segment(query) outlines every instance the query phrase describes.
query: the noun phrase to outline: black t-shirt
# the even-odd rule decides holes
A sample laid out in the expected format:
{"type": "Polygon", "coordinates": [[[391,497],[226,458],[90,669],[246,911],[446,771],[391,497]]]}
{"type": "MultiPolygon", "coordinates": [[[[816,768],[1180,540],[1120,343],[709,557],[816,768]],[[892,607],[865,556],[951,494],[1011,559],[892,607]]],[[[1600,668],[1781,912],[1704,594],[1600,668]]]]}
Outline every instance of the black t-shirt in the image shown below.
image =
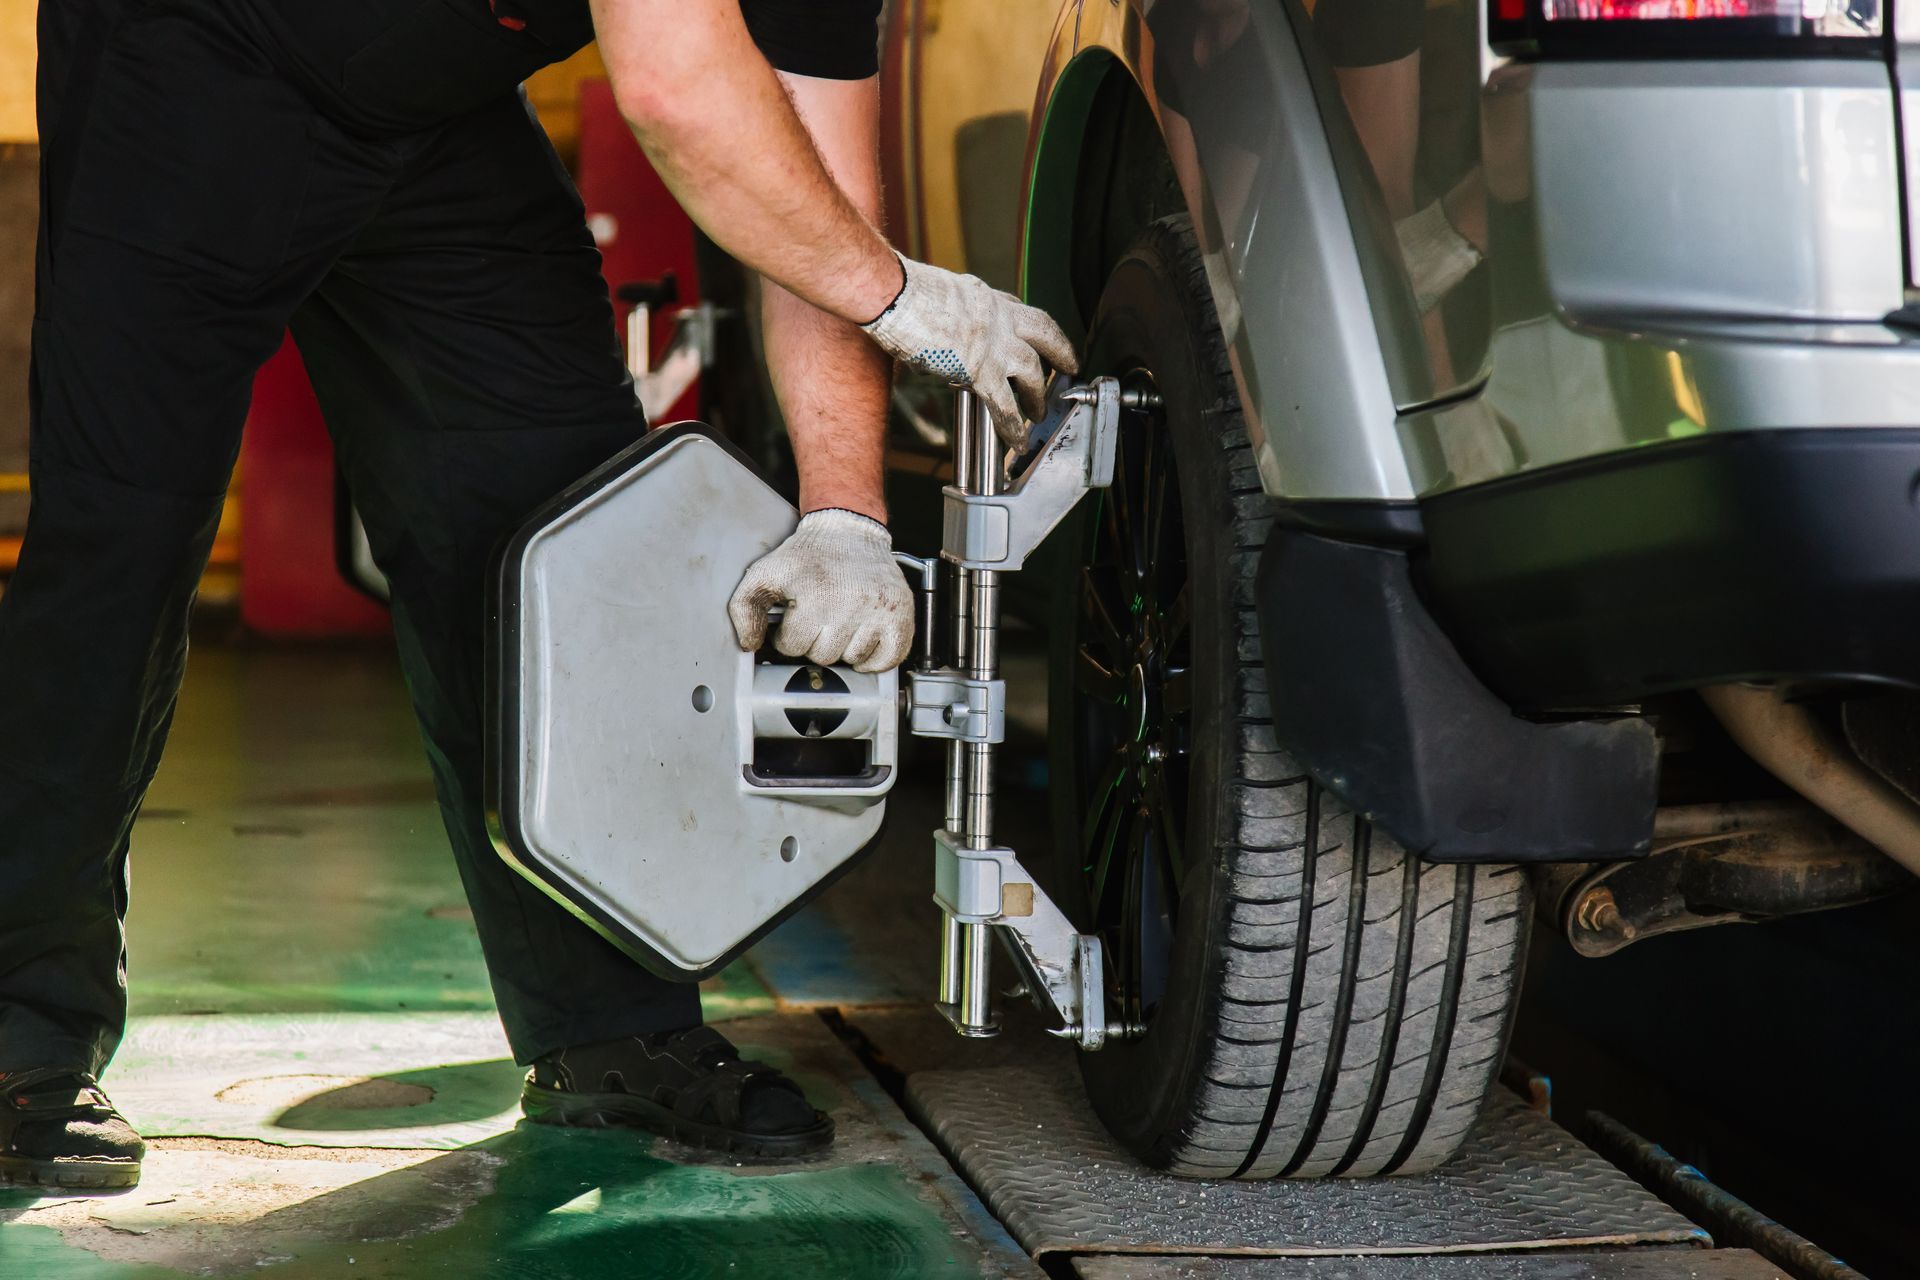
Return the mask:
{"type": "MultiPolygon", "coordinates": [[[[882,0],[738,0],[746,24],[757,45],[775,68],[793,74],[836,79],[863,79],[878,74],[878,19],[882,0]]],[[[512,30],[525,32],[570,53],[591,39],[591,18],[585,0],[488,0],[497,21],[512,30]]]]}
{"type": "MultiPolygon", "coordinates": [[[[513,89],[540,69],[566,58],[594,39],[589,0],[207,0],[228,7],[235,19],[252,29],[285,69],[339,125],[354,133],[375,136],[409,133],[442,123],[513,89]]],[[[877,17],[881,0],[739,0],[750,32],[773,66],[791,74],[861,80],[878,72],[877,17]]]]}

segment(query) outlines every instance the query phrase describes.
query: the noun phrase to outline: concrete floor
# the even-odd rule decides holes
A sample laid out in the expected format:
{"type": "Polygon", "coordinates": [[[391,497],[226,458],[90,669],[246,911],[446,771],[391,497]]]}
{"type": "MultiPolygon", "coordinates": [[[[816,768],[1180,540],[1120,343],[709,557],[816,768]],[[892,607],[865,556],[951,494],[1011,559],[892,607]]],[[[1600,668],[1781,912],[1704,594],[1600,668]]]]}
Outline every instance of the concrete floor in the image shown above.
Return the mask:
{"type": "MultiPolygon", "coordinates": [[[[122,1195],[45,1198],[0,1190],[0,1280],[159,1280],[178,1276],[397,1277],[884,1277],[1041,1275],[895,1102],[906,1074],[948,1067],[1070,1068],[1071,1051],[1043,1034],[1024,1002],[1007,1005],[1008,1032],[993,1042],[960,1041],[930,1011],[936,929],[926,853],[940,803],[933,769],[910,770],[890,803],[887,832],[864,864],[702,990],[705,1007],[749,1053],[786,1067],[838,1118],[843,1138],[826,1158],[745,1166],[628,1133],[559,1132],[518,1123],[519,1070],[509,1059],[394,663],[383,647],[302,650],[198,645],[170,752],[137,827],[130,926],[131,1034],[106,1083],[152,1144],[143,1186],[122,1195]]],[[[1002,795],[1001,832],[1018,849],[1042,847],[1044,789],[1016,783],[1002,795]]],[[[1003,777],[1034,780],[1041,699],[1023,699],[1003,777]]],[[[1017,637],[1008,657],[1017,688],[1041,687],[1017,637]]],[[[1689,1130],[1652,1119],[1643,1131],[1672,1144],[1689,1130]]],[[[1567,1057],[1544,1043],[1534,1065],[1567,1071],[1567,1057]]],[[[1800,1195],[1765,1207],[1795,1225],[1800,1195]]],[[[1614,1088],[1591,1102],[1616,1112],[1628,1103],[1614,1088]]],[[[1796,1145],[1812,1167],[1850,1169],[1796,1145]]],[[[1549,1024],[1537,1007],[1522,1026],[1549,1024]]]]}
{"type": "Polygon", "coordinates": [[[196,648],[169,755],[137,827],[129,950],[133,1027],[106,1083],[152,1145],[143,1185],[127,1194],[66,1198],[0,1191],[0,1276],[67,1280],[270,1273],[287,1276],[759,1276],[860,1278],[1038,1274],[839,1037],[820,1009],[881,1018],[920,1065],[1006,1054],[927,1034],[913,1011],[932,981],[933,917],[920,853],[935,797],[902,794],[884,846],[860,871],[703,990],[705,1008],[750,1053],[788,1068],[839,1121],[842,1138],[825,1158],[745,1166],[627,1133],[559,1132],[518,1123],[519,1070],[509,1059],[393,661],[382,651],[196,648]]]}

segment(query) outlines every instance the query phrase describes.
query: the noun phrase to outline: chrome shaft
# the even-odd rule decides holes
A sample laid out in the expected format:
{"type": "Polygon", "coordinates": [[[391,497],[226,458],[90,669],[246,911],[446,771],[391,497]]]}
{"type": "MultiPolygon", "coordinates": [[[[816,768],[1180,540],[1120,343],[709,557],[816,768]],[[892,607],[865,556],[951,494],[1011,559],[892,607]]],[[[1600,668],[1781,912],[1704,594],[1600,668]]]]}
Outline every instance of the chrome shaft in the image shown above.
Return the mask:
{"type": "MultiPolygon", "coordinates": [[[[990,926],[945,918],[943,932],[941,996],[962,1035],[990,1036],[999,1030],[992,1006],[992,960],[990,926]]],[[[954,600],[954,667],[975,678],[992,679],[998,675],[999,585],[995,571],[956,569],[954,600]]],[[[957,742],[950,744],[946,825],[971,848],[991,848],[993,833],[993,745],[957,742]]],[[[955,485],[964,492],[994,494],[1002,491],[1003,457],[986,407],[970,390],[959,389],[955,399],[955,485]]]]}
{"type": "MultiPolygon", "coordinates": [[[[969,639],[961,662],[970,678],[989,680],[998,678],[999,600],[999,573],[991,570],[974,570],[969,576],[969,639]]],[[[1004,477],[1003,453],[985,402],[963,391],[955,408],[968,421],[958,436],[958,447],[972,454],[967,476],[972,492],[990,496],[1002,492],[1004,477]]],[[[994,815],[993,804],[994,747],[988,743],[971,743],[967,745],[966,792],[963,825],[957,830],[971,848],[990,848],[993,844],[994,815]]]]}
{"type": "Polygon", "coordinates": [[[963,925],[951,915],[943,912],[943,929],[939,986],[939,1004],[959,1007],[962,997],[962,974],[965,966],[963,925]]]}

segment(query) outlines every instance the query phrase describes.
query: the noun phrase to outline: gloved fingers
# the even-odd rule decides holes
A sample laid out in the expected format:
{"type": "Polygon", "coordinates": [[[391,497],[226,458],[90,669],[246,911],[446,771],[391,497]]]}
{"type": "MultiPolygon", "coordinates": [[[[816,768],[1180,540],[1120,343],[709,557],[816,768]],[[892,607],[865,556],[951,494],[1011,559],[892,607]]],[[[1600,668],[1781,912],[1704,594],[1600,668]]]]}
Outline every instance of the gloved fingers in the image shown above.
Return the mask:
{"type": "Polygon", "coordinates": [[[845,625],[829,625],[822,628],[806,651],[807,660],[822,666],[830,666],[841,662],[846,652],[851,635],[851,628],[845,625]]]}
{"type": "Polygon", "coordinates": [[[729,601],[728,610],[740,647],[749,653],[764,646],[770,609],[783,601],[783,592],[773,585],[771,578],[759,563],[751,567],[729,601]]]}
{"type": "Polygon", "coordinates": [[[1014,329],[1016,334],[1033,348],[1052,368],[1070,374],[1078,373],[1079,361],[1073,345],[1065,333],[1049,314],[1035,307],[1019,304],[1015,314],[1014,329]]]}
{"type": "Polygon", "coordinates": [[[1002,442],[1011,448],[1024,444],[1027,434],[1026,426],[1009,382],[1003,377],[996,376],[975,384],[974,391],[986,404],[996,432],[1002,442]]]}
{"type": "Polygon", "coordinates": [[[913,634],[911,628],[906,626],[896,626],[883,631],[883,642],[869,657],[867,666],[862,669],[870,673],[879,673],[899,667],[906,661],[911,651],[913,634]]]}
{"type": "Polygon", "coordinates": [[[822,625],[811,613],[791,606],[783,616],[781,623],[774,636],[775,648],[783,655],[796,658],[807,657],[820,637],[822,625]]]}
{"type": "MultiPolygon", "coordinates": [[[[1020,347],[1014,357],[1008,376],[1014,387],[1022,415],[1029,422],[1037,421],[1045,416],[1046,406],[1047,375],[1039,356],[1032,347],[1020,347]]],[[[1011,442],[1015,448],[1023,445],[1026,432],[1021,432],[1022,440],[1011,442]]]]}
{"type": "Polygon", "coordinates": [[[863,627],[849,646],[845,660],[863,673],[876,674],[898,667],[905,661],[911,648],[913,636],[912,625],[903,617],[891,615],[863,627]]]}
{"type": "Polygon", "coordinates": [[[876,652],[882,648],[885,639],[883,626],[873,621],[868,621],[856,629],[845,650],[843,660],[857,670],[866,673],[873,673],[884,668],[873,665],[876,652]]]}

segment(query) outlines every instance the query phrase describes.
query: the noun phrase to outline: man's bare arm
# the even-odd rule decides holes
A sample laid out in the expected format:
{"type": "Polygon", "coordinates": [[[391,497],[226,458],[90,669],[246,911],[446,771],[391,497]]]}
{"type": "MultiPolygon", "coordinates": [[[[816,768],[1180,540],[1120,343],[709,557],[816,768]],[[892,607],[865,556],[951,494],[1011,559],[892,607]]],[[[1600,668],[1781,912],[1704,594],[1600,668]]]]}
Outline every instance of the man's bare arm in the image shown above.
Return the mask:
{"type": "Polygon", "coordinates": [[[882,237],[831,178],[777,77],[748,34],[736,0],[592,0],[597,34],[617,102],[655,168],[689,214],[723,250],[818,307],[857,325],[873,320],[891,304],[904,284],[901,265],[882,237]]]}
{"type": "Polygon", "coordinates": [[[771,67],[752,42],[735,0],[592,0],[597,31],[618,104],[655,167],[693,220],[733,257],[825,311],[857,324],[893,358],[979,393],[1009,448],[1024,442],[1024,424],[1044,412],[1047,370],[1077,370],[1073,346],[1051,317],[974,277],[898,257],[830,178],[771,67]]]}
{"type": "MultiPolygon", "coordinates": [[[[762,291],[762,325],[768,366],[789,431],[799,471],[801,510],[842,507],[884,522],[887,516],[883,487],[885,434],[891,383],[890,361],[854,324],[827,313],[769,280],[762,291]]],[[[877,150],[880,101],[877,78],[838,80],[780,73],[780,78],[831,177],[861,215],[871,223],[879,222],[881,185],[877,150]]]]}

